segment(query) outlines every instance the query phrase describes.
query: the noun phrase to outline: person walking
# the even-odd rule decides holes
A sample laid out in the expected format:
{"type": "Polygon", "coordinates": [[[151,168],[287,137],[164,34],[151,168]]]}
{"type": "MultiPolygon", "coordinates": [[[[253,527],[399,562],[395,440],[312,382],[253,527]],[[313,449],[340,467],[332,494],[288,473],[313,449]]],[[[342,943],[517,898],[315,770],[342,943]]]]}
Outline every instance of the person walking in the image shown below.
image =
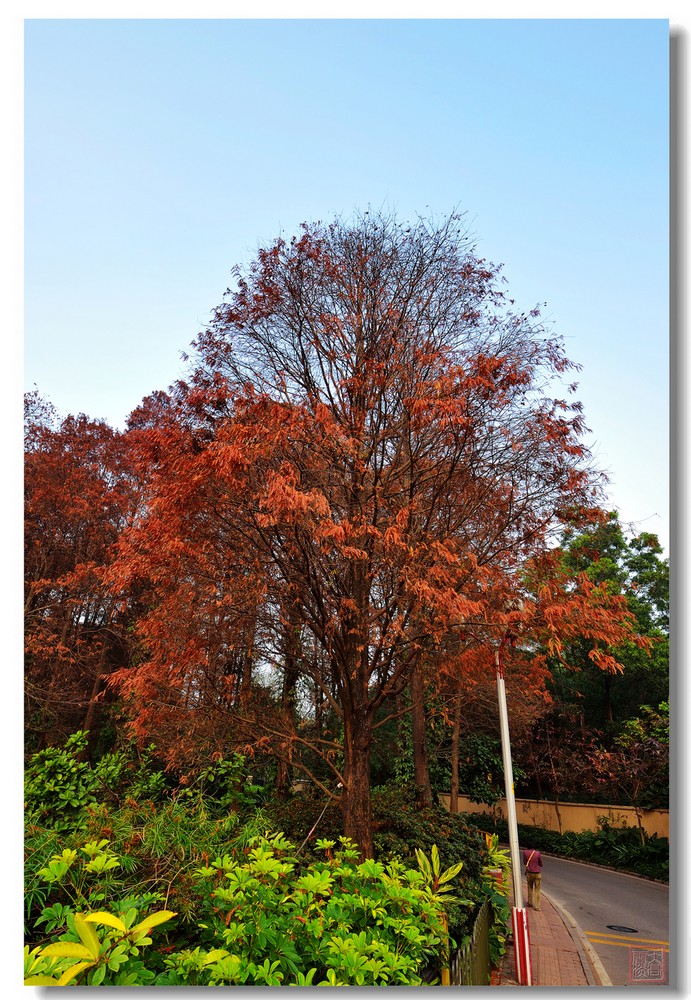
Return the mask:
{"type": "Polygon", "coordinates": [[[528,896],[528,907],[534,907],[538,912],[540,908],[542,857],[538,850],[526,848],[523,852],[523,858],[527,880],[528,896]]]}

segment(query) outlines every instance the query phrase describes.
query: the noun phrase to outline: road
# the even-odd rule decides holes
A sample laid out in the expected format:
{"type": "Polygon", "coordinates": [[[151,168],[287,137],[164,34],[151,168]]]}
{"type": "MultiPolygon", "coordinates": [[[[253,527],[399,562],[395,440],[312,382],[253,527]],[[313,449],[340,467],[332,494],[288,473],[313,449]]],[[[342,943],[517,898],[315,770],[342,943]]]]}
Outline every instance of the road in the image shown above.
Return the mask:
{"type": "Polygon", "coordinates": [[[543,855],[542,887],[544,892],[572,916],[597,954],[614,986],[668,984],[669,920],[669,886],[601,868],[543,855]]]}

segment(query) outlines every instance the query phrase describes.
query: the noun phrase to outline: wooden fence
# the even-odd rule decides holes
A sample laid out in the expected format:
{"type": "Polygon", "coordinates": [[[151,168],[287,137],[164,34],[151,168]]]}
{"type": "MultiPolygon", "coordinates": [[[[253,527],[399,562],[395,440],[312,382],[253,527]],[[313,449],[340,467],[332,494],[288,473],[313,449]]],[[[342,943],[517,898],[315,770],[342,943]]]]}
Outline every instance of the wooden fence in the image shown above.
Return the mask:
{"type": "Polygon", "coordinates": [[[490,901],[485,900],[475,920],[471,934],[461,946],[453,952],[450,958],[450,985],[477,986],[489,986],[491,969],[489,947],[489,931],[492,912],[490,901]]]}

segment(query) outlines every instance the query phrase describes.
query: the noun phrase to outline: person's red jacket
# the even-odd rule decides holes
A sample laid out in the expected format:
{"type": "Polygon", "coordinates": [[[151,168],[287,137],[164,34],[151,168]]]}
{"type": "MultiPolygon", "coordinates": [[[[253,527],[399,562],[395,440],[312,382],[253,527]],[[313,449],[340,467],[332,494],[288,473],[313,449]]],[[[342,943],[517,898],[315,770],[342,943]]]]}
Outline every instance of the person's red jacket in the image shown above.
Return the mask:
{"type": "Polygon", "coordinates": [[[524,865],[526,866],[526,871],[535,874],[541,872],[542,866],[542,858],[540,852],[536,850],[524,849],[523,854],[524,865]]]}

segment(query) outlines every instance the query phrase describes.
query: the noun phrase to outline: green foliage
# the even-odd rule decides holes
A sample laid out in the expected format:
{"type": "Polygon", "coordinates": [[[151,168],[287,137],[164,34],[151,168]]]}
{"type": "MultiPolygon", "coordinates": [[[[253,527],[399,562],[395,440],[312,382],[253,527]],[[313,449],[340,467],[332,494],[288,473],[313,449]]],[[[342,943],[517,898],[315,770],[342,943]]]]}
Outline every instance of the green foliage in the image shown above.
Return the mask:
{"type": "Polygon", "coordinates": [[[615,513],[610,513],[606,521],[593,529],[578,533],[567,533],[563,540],[564,563],[574,572],[584,572],[594,583],[605,586],[610,593],[623,595],[635,618],[638,632],[652,640],[651,650],[646,651],[629,642],[614,651],[618,660],[625,667],[623,676],[613,676],[594,668],[589,656],[593,643],[582,639],[570,643],[566,657],[569,669],[553,663],[551,689],[557,702],[574,707],[583,718],[586,727],[616,731],[621,720],[635,716],[641,704],[657,704],[668,697],[669,683],[669,564],[655,535],[646,532],[628,539],[615,513]]]}
{"type": "Polygon", "coordinates": [[[63,747],[50,747],[33,755],[25,773],[25,813],[29,821],[53,826],[57,830],[74,828],[86,804],[94,800],[95,783],[89,765],[76,759],[86,750],[87,734],[82,731],[69,736],[63,747]]]}
{"type": "Polygon", "coordinates": [[[508,850],[500,848],[498,834],[485,833],[486,853],[485,863],[482,870],[483,880],[488,887],[508,899],[510,891],[512,872],[511,858],[508,850]]]}
{"type": "MultiPolygon", "coordinates": [[[[104,985],[123,986],[152,984],[155,974],[147,969],[139,957],[141,949],[152,943],[149,931],[176,916],[174,912],[162,910],[149,915],[135,923],[139,915],[135,907],[117,915],[105,910],[87,913],[63,910],[60,919],[64,917],[67,928],[56,942],[30,949],[27,945],[24,951],[24,984],[31,986],[104,985]]],[[[50,921],[54,921],[55,913],[51,913],[50,921]]]]}
{"type": "Polygon", "coordinates": [[[245,779],[243,757],[216,760],[203,770],[194,783],[172,800],[165,777],[155,767],[152,746],[141,753],[131,744],[106,754],[94,766],[79,759],[86,750],[87,734],[78,731],[63,746],[35,753],[26,769],[25,788],[27,823],[25,843],[25,897],[27,934],[31,937],[42,907],[58,904],[89,906],[117,886],[133,888],[129,872],[136,872],[136,883],[144,888],[135,897],[167,898],[183,923],[195,920],[192,868],[238,839],[251,838],[272,828],[260,809],[252,809],[249,825],[242,824],[254,801],[254,789],[245,779]],[[84,859],[82,849],[86,841],[107,842],[118,863],[103,852],[91,859],[84,859]]]}
{"type": "Polygon", "coordinates": [[[371,859],[358,863],[356,848],[344,838],[339,838],[340,848],[330,841],[322,848],[327,857],[300,868],[291,845],[280,833],[269,839],[263,838],[240,860],[225,855],[197,871],[200,889],[212,905],[206,909],[203,944],[175,953],[166,959],[167,972],[157,976],[156,985],[401,985],[420,984],[420,968],[439,952],[444,933],[440,908],[419,872],[406,869],[399,861],[386,864],[371,859]]]}
{"type": "Polygon", "coordinates": [[[260,984],[329,985],[420,984],[425,967],[438,967],[448,939],[445,905],[459,878],[461,863],[442,871],[439,852],[434,844],[429,857],[419,852],[421,871],[408,868],[400,861],[359,860],[357,848],[343,836],[336,842],[324,838],[318,848],[320,859],[308,864],[296,858],[294,844],[279,833],[248,836],[245,843],[191,871],[195,918],[193,930],[187,932],[163,952],[152,950],[145,966],[138,951],[152,941],[145,933],[174,914],[168,909],[144,918],[142,914],[161,897],[152,893],[112,900],[123,887],[115,876],[123,865],[106,841],[89,841],[77,849],[64,848],[52,856],[39,874],[56,897],[35,922],[35,932],[50,936],[47,942],[26,946],[26,975],[31,985],[203,985],[260,984]]]}
{"type": "MultiPolygon", "coordinates": [[[[388,768],[380,768],[388,780],[400,786],[413,788],[415,784],[415,775],[412,733],[412,716],[408,714],[399,719],[393,747],[389,747],[387,756],[389,763],[388,768]]],[[[447,790],[449,782],[449,762],[440,751],[444,732],[443,726],[434,728],[432,713],[430,713],[426,734],[429,750],[429,769],[430,785],[433,793],[447,790]]],[[[383,753],[383,748],[378,752],[383,753]]]]}
{"type": "MultiPolygon", "coordinates": [[[[452,815],[439,804],[421,810],[415,803],[412,789],[391,784],[372,790],[373,836],[375,857],[382,861],[398,859],[411,869],[417,864],[416,848],[428,854],[436,844],[442,866],[446,869],[460,862],[463,866],[462,896],[481,902],[485,895],[481,872],[485,846],[484,840],[467,820],[452,815]]],[[[324,801],[296,795],[292,799],[271,804],[266,811],[274,826],[285,830],[288,836],[300,844],[319,816],[324,806],[324,801]]],[[[472,926],[473,913],[467,908],[453,901],[449,906],[449,921],[452,935],[459,940],[472,926]]],[[[341,831],[341,816],[336,804],[330,805],[319,822],[318,837],[337,841],[341,831]]],[[[314,842],[308,842],[303,853],[308,857],[313,856],[314,842]]]]}
{"type": "Polygon", "coordinates": [[[471,929],[474,912],[488,892],[481,881],[486,849],[477,833],[438,805],[420,812],[402,788],[380,788],[373,795],[377,858],[360,862],[357,849],[341,837],[341,812],[329,807],[320,823],[319,833],[298,857],[295,850],[324,808],[323,800],[299,796],[266,810],[257,807],[253,787],[247,784],[242,757],[215,761],[174,798],[167,796],[153,769],[112,753],[93,766],[77,760],[84,748],[84,734],[76,734],[65,746],[34,757],[27,780],[29,822],[26,835],[27,977],[91,985],[225,985],[414,984],[439,970],[452,935],[457,941],[471,929]],[[162,907],[178,916],[173,929],[166,928],[165,949],[149,948],[145,964],[130,933],[148,912],[162,907]],[[38,808],[39,789],[67,775],[74,801],[56,800],[54,810],[38,808]],[[104,922],[99,926],[79,915],[108,914],[126,927],[104,922]],[[282,813],[291,821],[294,835],[279,834],[276,816],[282,813]],[[154,793],[137,801],[131,793],[136,782],[154,793]],[[107,801],[96,800],[99,787],[107,801]]]}
{"type": "Polygon", "coordinates": [[[136,801],[149,800],[160,803],[168,794],[170,790],[164,773],[155,767],[155,748],[153,744],[138,753],[134,744],[130,743],[124,748],[116,749],[103,755],[93,767],[93,774],[97,784],[99,801],[108,800],[120,801],[124,793],[136,801]]]}
{"type": "MultiPolygon", "coordinates": [[[[441,866],[446,870],[459,863],[463,866],[459,886],[461,897],[474,900],[479,904],[486,894],[481,875],[485,848],[484,840],[465,818],[451,815],[443,806],[436,805],[423,809],[416,806],[411,792],[391,785],[372,791],[372,801],[375,833],[373,838],[376,856],[381,859],[397,857],[411,868],[417,863],[416,849],[430,854],[434,846],[438,849],[441,866]]],[[[447,907],[451,935],[459,941],[471,928],[475,913],[466,906],[452,900],[447,907]]]]}
{"type": "Polygon", "coordinates": [[[51,856],[59,852],[61,841],[60,834],[52,828],[44,829],[32,826],[27,828],[25,839],[24,884],[25,929],[26,931],[34,920],[47,903],[51,888],[38,873],[47,863],[51,856]]]}
{"type": "Polygon", "coordinates": [[[485,833],[486,852],[482,875],[486,890],[492,909],[492,922],[489,929],[490,959],[492,965],[496,965],[506,950],[507,928],[510,915],[509,901],[511,890],[512,866],[509,852],[499,847],[499,838],[497,834],[485,833]]]}
{"type": "Polygon", "coordinates": [[[509,933],[508,929],[511,916],[511,910],[507,896],[504,891],[499,892],[495,888],[488,886],[487,894],[491,907],[491,913],[492,921],[489,927],[489,941],[490,963],[493,967],[497,965],[506,951],[506,943],[509,933]]]}
{"type": "MultiPolygon", "coordinates": [[[[500,742],[496,737],[483,733],[469,733],[463,737],[459,755],[459,791],[469,797],[472,802],[493,805],[504,796],[503,762],[500,742]]],[[[520,767],[514,763],[514,781],[522,780],[524,774],[520,767]]]]}
{"type": "Polygon", "coordinates": [[[271,828],[271,822],[258,810],[244,826],[239,815],[231,812],[225,818],[212,818],[209,809],[198,808],[194,800],[187,805],[168,801],[157,807],[152,801],[136,802],[128,798],[121,808],[96,804],[88,805],[74,831],[61,834],[50,828],[28,827],[25,842],[26,929],[30,935],[43,906],[81,900],[85,908],[94,905],[94,895],[116,889],[143,899],[148,896],[165,899],[179,915],[178,924],[195,921],[196,900],[192,873],[194,868],[230,846],[244,847],[248,841],[271,828]],[[98,843],[107,840],[108,850],[118,857],[119,867],[108,867],[105,860],[94,859],[94,866],[104,866],[100,873],[90,869],[82,848],[86,840],[98,843]],[[77,860],[61,880],[46,881],[41,871],[60,864],[55,857],[65,850],[76,852],[77,860]],[[77,896],[73,878],[77,881],[81,895],[77,896]]]}
{"type": "MultiPolygon", "coordinates": [[[[50,923],[50,930],[56,929],[55,918],[77,909],[90,909],[100,904],[107,898],[112,898],[123,882],[123,874],[132,869],[132,859],[127,856],[119,856],[111,849],[107,840],[87,842],[77,849],[67,847],[46,857],[43,865],[39,866],[36,855],[25,873],[25,882],[30,903],[27,903],[27,927],[36,931],[44,921],[50,923]],[[42,914],[38,918],[36,910],[42,907],[42,914]]],[[[55,841],[44,840],[44,849],[55,841]]]]}
{"type": "MultiPolygon", "coordinates": [[[[330,802],[320,819],[325,803],[323,798],[317,798],[300,792],[285,799],[275,799],[266,805],[265,812],[273,827],[284,831],[286,835],[300,845],[319,818],[319,822],[313,838],[319,837],[337,841],[342,832],[342,816],[337,803],[330,802]]],[[[314,849],[315,839],[309,839],[302,851],[308,858],[314,849]]]]}
{"type": "Polygon", "coordinates": [[[669,799],[669,704],[663,701],[655,712],[650,706],[642,706],[637,717],[625,721],[609,752],[601,751],[596,761],[603,776],[617,796],[631,802],[637,810],[668,807],[669,799]]]}
{"type": "MultiPolygon", "coordinates": [[[[451,895],[455,886],[451,884],[463,867],[463,862],[459,862],[442,872],[440,864],[439,852],[435,843],[431,850],[431,855],[428,859],[423,851],[416,848],[415,853],[419,869],[423,876],[425,884],[434,898],[439,901],[448,901],[457,898],[451,895]]],[[[473,904],[469,901],[462,901],[469,905],[473,904]]]]}
{"type": "Polygon", "coordinates": [[[246,776],[245,758],[239,754],[235,754],[228,758],[219,757],[201,771],[191,785],[185,786],[176,795],[177,801],[184,804],[194,803],[198,811],[208,811],[211,816],[225,816],[231,811],[237,811],[257,805],[260,787],[249,782],[246,776]]]}
{"type": "Polygon", "coordinates": [[[88,734],[81,730],[69,736],[62,747],[51,747],[33,754],[25,770],[24,783],[25,812],[28,823],[53,827],[56,831],[74,830],[85,822],[86,817],[85,808],[99,801],[120,801],[126,794],[135,800],[150,799],[159,801],[168,789],[164,775],[153,767],[153,745],[139,755],[133,743],[106,754],[94,765],[82,760],[87,748],[88,734]]]}

